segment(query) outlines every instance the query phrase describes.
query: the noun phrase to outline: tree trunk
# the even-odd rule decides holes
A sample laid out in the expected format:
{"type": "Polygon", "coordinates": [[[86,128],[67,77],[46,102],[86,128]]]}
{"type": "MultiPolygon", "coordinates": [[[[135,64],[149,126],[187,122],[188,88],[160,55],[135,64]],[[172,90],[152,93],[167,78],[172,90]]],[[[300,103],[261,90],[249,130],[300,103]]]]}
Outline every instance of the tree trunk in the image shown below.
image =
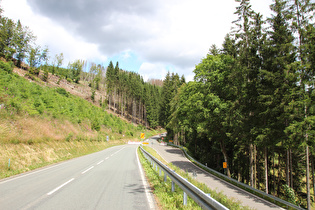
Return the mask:
{"type": "Polygon", "coordinates": [[[278,175],[277,179],[278,177],[277,182],[277,195],[281,194],[280,193],[280,189],[281,185],[280,187],[281,175],[281,154],[279,151],[278,160],[278,175]]]}
{"type": "Polygon", "coordinates": [[[311,155],[311,160],[312,168],[312,172],[313,186],[313,191],[315,197],[315,182],[314,167],[314,157],[315,156],[311,155]]]}
{"type": "Polygon", "coordinates": [[[310,187],[309,176],[310,178],[309,173],[309,148],[307,144],[306,146],[306,179],[307,187],[306,185],[307,189],[307,209],[311,209],[310,198],[310,187]]]}
{"type": "Polygon", "coordinates": [[[290,161],[289,160],[289,149],[287,149],[286,152],[286,183],[289,187],[290,185],[290,178],[289,165],[290,161]]]}
{"type": "Polygon", "coordinates": [[[273,194],[275,197],[276,193],[276,176],[275,171],[276,167],[275,162],[275,154],[273,157],[273,194]]]}
{"type": "Polygon", "coordinates": [[[265,149],[265,187],[267,195],[269,193],[268,184],[268,151],[266,146],[265,149]]]}
{"type": "Polygon", "coordinates": [[[220,142],[221,150],[223,154],[225,162],[226,162],[227,166],[226,171],[227,169],[227,176],[230,177],[231,177],[230,172],[228,160],[228,156],[226,150],[223,140],[220,138],[220,142]]]}
{"type": "Polygon", "coordinates": [[[292,151],[293,150],[289,149],[290,159],[290,180],[291,182],[290,187],[293,188],[294,187],[293,184],[293,170],[292,155],[292,151]]]}
{"type": "Polygon", "coordinates": [[[116,107],[115,100],[116,88],[114,89],[113,98],[113,105],[114,103],[113,109],[114,113],[116,113],[115,109],[116,107]]]}
{"type": "Polygon", "coordinates": [[[251,142],[249,146],[250,160],[250,186],[253,187],[254,187],[254,171],[253,156],[253,145],[251,142]]]}
{"type": "Polygon", "coordinates": [[[254,188],[256,188],[257,184],[257,149],[255,144],[253,150],[254,148],[254,188]]]}

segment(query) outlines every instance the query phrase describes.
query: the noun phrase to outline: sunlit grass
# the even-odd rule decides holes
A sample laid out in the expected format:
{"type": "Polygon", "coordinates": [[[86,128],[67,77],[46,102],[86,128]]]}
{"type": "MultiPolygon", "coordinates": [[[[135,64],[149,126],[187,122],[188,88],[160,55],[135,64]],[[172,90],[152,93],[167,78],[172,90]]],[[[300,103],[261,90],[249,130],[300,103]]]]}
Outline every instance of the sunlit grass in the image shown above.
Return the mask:
{"type": "MultiPolygon", "coordinates": [[[[176,187],[176,193],[171,193],[171,183],[170,179],[164,184],[164,175],[160,176],[159,171],[155,171],[152,167],[149,162],[143,159],[142,162],[146,171],[148,178],[154,193],[157,197],[163,208],[164,209],[187,209],[196,209],[190,205],[184,206],[180,205],[183,201],[182,194],[183,194],[182,190],[178,187],[176,187]],[[175,208],[172,208],[169,206],[163,206],[168,204],[169,202],[176,203],[177,206],[171,206],[175,208]]],[[[233,199],[230,199],[225,195],[221,192],[216,191],[208,188],[205,184],[198,182],[190,176],[188,174],[172,164],[167,164],[169,168],[173,170],[181,176],[206,193],[209,194],[216,200],[225,206],[230,209],[252,209],[247,206],[242,206],[240,202],[233,199]]],[[[151,147],[143,146],[143,148],[156,158],[165,164],[167,163],[163,158],[159,156],[157,152],[151,147]]],[[[194,201],[190,199],[192,204],[193,203],[199,207],[194,201]]],[[[138,155],[144,157],[140,151],[138,152],[142,155],[138,155]]]]}

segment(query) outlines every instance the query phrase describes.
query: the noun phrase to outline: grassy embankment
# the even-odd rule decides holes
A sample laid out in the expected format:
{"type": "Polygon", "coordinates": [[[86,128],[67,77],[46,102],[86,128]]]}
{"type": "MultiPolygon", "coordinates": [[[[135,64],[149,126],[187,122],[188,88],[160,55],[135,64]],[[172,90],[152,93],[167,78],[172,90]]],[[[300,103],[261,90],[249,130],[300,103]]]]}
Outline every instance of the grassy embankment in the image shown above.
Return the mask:
{"type": "MultiPolygon", "coordinates": [[[[179,187],[175,185],[175,192],[171,192],[171,181],[169,177],[167,181],[168,182],[164,182],[164,173],[161,177],[158,171],[155,170],[145,158],[139,150],[139,153],[140,160],[145,171],[147,177],[149,181],[154,194],[157,198],[158,204],[162,209],[201,209],[193,200],[188,197],[187,206],[183,206],[183,191],[179,187]]],[[[231,209],[250,209],[249,207],[240,205],[240,202],[227,198],[223,193],[219,192],[219,193],[214,190],[209,189],[206,185],[198,182],[186,173],[177,167],[171,164],[166,163],[156,152],[156,151],[149,147],[145,146],[143,148],[155,157],[172,169],[177,173],[202,190],[206,193],[210,193],[211,197],[218,201],[228,208],[231,209]]]]}
{"type": "Polygon", "coordinates": [[[45,83],[39,80],[31,81],[12,73],[12,67],[8,64],[0,61],[0,178],[4,178],[10,176],[64,160],[99,151],[112,146],[125,143],[129,140],[139,140],[140,133],[144,132],[148,136],[156,134],[158,132],[147,130],[142,126],[136,126],[106,112],[102,108],[95,106],[83,99],[70,94],[62,88],[51,88],[45,87],[45,83]],[[108,135],[109,141],[105,141],[108,135]]]}

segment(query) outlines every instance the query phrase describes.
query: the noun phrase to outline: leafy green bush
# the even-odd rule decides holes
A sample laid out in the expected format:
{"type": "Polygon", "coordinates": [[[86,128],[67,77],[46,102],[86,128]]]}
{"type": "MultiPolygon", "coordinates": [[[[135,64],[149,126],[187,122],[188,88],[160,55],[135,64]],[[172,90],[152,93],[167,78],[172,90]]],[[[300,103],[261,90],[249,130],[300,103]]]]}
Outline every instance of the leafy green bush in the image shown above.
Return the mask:
{"type": "Polygon", "coordinates": [[[70,83],[72,83],[73,82],[71,78],[67,78],[66,80],[70,83]]]}
{"type": "Polygon", "coordinates": [[[8,73],[10,73],[11,74],[13,70],[13,68],[11,64],[6,62],[0,61],[0,68],[7,72],[8,73]]]}
{"type": "Polygon", "coordinates": [[[59,88],[59,86],[56,90],[56,92],[67,97],[69,96],[68,92],[63,88],[59,88]]]}
{"type": "Polygon", "coordinates": [[[98,120],[96,119],[95,118],[92,122],[91,127],[93,130],[100,131],[100,125],[98,120]]]}

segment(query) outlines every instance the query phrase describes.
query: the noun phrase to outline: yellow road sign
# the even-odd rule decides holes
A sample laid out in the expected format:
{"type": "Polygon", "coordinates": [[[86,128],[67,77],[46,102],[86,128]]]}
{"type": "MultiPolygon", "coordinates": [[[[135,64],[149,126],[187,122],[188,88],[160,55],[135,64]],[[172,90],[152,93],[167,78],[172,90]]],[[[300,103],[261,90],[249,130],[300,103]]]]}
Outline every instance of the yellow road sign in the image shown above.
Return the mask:
{"type": "Polygon", "coordinates": [[[150,143],[146,142],[141,143],[143,144],[147,144],[148,145],[150,143]]]}
{"type": "Polygon", "coordinates": [[[223,162],[223,168],[227,168],[227,162],[223,162]]]}
{"type": "Polygon", "coordinates": [[[141,137],[140,135],[141,139],[143,139],[145,138],[145,134],[143,133],[141,133],[141,137]]]}

